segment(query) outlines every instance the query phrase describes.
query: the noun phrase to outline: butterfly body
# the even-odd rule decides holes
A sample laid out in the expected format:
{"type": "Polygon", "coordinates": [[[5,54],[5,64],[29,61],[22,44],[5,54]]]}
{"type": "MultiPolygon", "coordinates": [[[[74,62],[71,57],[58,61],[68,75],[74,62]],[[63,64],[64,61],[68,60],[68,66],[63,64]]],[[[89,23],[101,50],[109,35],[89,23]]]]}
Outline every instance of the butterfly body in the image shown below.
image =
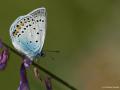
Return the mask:
{"type": "Polygon", "coordinates": [[[26,15],[18,17],[13,23],[10,28],[10,34],[13,46],[20,52],[24,54],[30,58],[32,60],[41,53],[41,51],[43,47],[45,37],[46,27],[46,10],[43,6],[42,8],[39,8],[34,10],[26,15]]]}

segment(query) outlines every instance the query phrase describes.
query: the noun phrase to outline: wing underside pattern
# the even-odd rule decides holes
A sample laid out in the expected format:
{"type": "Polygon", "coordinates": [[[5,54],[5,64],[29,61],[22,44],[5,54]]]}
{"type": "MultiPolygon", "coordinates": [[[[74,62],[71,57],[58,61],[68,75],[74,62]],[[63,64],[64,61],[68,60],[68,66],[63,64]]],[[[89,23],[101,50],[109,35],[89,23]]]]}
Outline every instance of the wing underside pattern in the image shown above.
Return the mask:
{"type": "Polygon", "coordinates": [[[41,51],[43,46],[45,37],[46,23],[46,14],[45,16],[46,11],[45,8],[39,8],[35,10],[24,16],[21,16],[17,18],[11,26],[10,30],[10,34],[12,41],[12,42],[14,46],[17,50],[31,58],[33,58],[38,55],[36,54],[40,54],[41,51]]]}

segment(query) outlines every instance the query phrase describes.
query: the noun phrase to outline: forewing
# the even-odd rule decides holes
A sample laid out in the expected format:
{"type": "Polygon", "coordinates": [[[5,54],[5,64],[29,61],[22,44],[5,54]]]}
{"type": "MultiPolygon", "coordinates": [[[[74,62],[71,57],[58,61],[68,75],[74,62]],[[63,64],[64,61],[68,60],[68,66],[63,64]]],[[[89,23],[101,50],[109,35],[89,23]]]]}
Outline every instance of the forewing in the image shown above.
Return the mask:
{"type": "Polygon", "coordinates": [[[29,13],[29,15],[33,16],[35,20],[36,24],[38,28],[37,30],[36,28],[36,33],[37,33],[36,37],[38,40],[39,45],[40,44],[39,52],[41,52],[41,50],[42,50],[45,38],[46,30],[46,16],[47,18],[46,13],[46,9],[44,7],[36,9],[29,13]]]}

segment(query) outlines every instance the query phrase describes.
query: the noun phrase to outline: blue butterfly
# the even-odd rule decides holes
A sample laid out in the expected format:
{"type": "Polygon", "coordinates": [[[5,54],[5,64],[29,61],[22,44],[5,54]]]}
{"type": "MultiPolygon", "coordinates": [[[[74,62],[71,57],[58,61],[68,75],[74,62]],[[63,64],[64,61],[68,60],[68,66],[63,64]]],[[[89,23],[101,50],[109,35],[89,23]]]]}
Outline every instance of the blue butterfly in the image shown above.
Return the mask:
{"type": "Polygon", "coordinates": [[[18,17],[12,24],[10,28],[10,35],[12,42],[13,46],[20,52],[27,56],[28,57],[32,60],[39,55],[40,55],[42,50],[45,38],[46,30],[46,9],[43,7],[36,9],[26,15],[18,17]]]}

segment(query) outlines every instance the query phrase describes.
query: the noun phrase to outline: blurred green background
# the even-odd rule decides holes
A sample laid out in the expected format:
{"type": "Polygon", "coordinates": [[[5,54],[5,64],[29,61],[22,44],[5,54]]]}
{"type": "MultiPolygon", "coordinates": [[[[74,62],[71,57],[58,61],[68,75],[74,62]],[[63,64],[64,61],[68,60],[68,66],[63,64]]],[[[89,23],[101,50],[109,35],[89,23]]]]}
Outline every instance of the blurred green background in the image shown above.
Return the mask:
{"type": "MultiPolygon", "coordinates": [[[[9,32],[9,28],[11,24],[18,16],[26,14],[34,9],[38,8],[42,6],[46,7],[48,15],[47,35],[46,36],[44,47],[45,50],[54,50],[58,49],[62,52],[59,54],[47,53],[46,57],[40,59],[39,64],[50,71],[63,79],[80,90],[103,90],[103,86],[120,86],[120,69],[119,71],[120,65],[120,0],[0,0],[0,37],[8,44],[13,47],[10,39],[9,32]],[[50,58],[52,57],[56,58],[53,60],[50,58]]],[[[22,59],[11,52],[10,58],[7,67],[5,71],[0,72],[0,90],[16,90],[19,84],[19,73],[20,65],[21,61],[19,60],[22,59]]],[[[28,72],[28,76],[30,84],[31,90],[45,90],[44,83],[36,80],[34,77],[32,67],[28,72]]],[[[58,82],[52,80],[53,86],[53,90],[70,90],[58,82]]],[[[42,72],[40,72],[42,79],[47,75],[42,72]]],[[[111,88],[110,90],[115,90],[111,88]]]]}

